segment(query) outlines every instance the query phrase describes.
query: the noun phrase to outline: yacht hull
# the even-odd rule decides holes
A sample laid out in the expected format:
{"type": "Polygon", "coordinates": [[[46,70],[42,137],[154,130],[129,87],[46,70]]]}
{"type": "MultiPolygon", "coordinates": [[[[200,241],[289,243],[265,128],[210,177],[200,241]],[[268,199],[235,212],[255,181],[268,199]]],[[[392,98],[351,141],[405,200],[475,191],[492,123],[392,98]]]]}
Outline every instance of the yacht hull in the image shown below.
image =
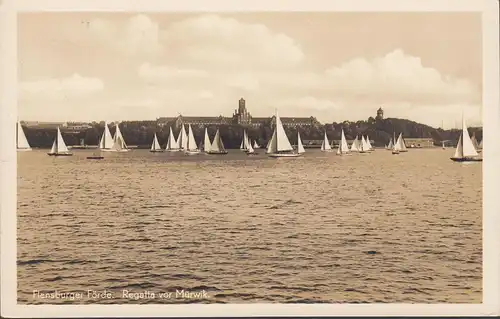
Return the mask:
{"type": "Polygon", "coordinates": [[[210,152],[206,152],[206,154],[211,155],[225,155],[229,153],[226,151],[219,152],[215,152],[209,151],[210,152]]]}
{"type": "Polygon", "coordinates": [[[195,155],[200,154],[200,151],[185,151],[184,153],[187,155],[195,155]]]}
{"type": "Polygon", "coordinates": [[[70,153],[46,153],[50,156],[71,156],[74,154],[70,153]]]}
{"type": "Polygon", "coordinates": [[[455,162],[481,162],[484,160],[481,158],[467,157],[461,158],[457,158],[451,157],[450,159],[455,162]]]}
{"type": "Polygon", "coordinates": [[[268,154],[269,157],[276,158],[284,158],[295,157],[299,157],[303,154],[293,153],[275,153],[273,154],[268,154]]]}
{"type": "Polygon", "coordinates": [[[109,149],[100,149],[100,151],[107,152],[127,152],[130,150],[126,149],[119,150],[109,149]]]}

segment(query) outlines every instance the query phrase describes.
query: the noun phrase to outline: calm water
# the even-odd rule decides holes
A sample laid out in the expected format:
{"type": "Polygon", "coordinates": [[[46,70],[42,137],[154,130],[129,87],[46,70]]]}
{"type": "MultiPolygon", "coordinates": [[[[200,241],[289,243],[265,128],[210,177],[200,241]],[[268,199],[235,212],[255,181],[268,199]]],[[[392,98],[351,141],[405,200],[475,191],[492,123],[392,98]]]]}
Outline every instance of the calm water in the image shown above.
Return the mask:
{"type": "Polygon", "coordinates": [[[75,150],[72,157],[52,158],[42,150],[18,154],[18,302],[23,303],[140,303],[221,302],[232,303],[265,302],[361,302],[481,303],[482,296],[482,163],[462,164],[449,161],[454,149],[414,150],[395,156],[385,150],[343,157],[311,150],[300,159],[272,159],[265,156],[249,157],[237,150],[225,156],[183,156],[179,154],[153,154],[144,149],[122,154],[105,154],[105,161],[85,160],[93,151],[75,150]],[[83,294],[72,301],[67,298],[43,299],[33,291],[83,294]],[[112,298],[89,298],[88,290],[111,292],[112,298]],[[191,291],[199,295],[176,295],[176,290],[191,291]]]}

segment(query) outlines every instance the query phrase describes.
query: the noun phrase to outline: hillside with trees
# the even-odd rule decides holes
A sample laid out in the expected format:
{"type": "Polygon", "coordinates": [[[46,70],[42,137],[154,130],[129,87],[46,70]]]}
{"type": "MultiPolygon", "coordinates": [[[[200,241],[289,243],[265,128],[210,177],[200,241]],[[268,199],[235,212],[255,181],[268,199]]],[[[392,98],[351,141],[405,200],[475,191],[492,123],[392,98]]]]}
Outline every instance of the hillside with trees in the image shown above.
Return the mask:
{"type": "MultiPolygon", "coordinates": [[[[340,140],[341,129],[343,128],[347,139],[353,139],[358,135],[367,135],[375,142],[374,146],[384,146],[394,134],[402,133],[405,138],[432,138],[437,146],[445,139],[455,145],[458,140],[461,130],[456,129],[450,130],[437,129],[427,125],[404,119],[390,118],[379,120],[370,117],[367,121],[347,122],[326,124],[319,127],[284,127],[292,144],[297,143],[297,128],[303,140],[322,140],[325,129],[330,140],[340,140]]],[[[160,144],[165,145],[169,132],[169,126],[158,126],[156,121],[127,121],[120,123],[120,128],[127,144],[142,147],[149,147],[156,131],[160,144]]],[[[90,129],[75,133],[62,131],[64,138],[68,145],[79,145],[82,138],[85,145],[97,145],[104,129],[104,122],[99,123],[93,122],[90,129]]],[[[243,127],[236,125],[207,126],[211,138],[219,127],[221,136],[227,148],[239,148],[242,139],[243,127]]],[[[34,127],[24,127],[27,138],[32,147],[49,148],[52,144],[56,133],[56,129],[45,129],[34,127]]],[[[250,138],[257,141],[261,146],[266,144],[273,132],[270,121],[257,127],[251,127],[247,129],[250,138]]],[[[202,142],[205,126],[193,126],[193,130],[198,143],[202,142]]],[[[482,128],[469,128],[469,133],[475,135],[478,141],[482,141],[482,128]]],[[[111,123],[109,127],[113,135],[115,131],[115,126],[111,123]]],[[[180,129],[172,127],[176,138],[180,129]]]]}

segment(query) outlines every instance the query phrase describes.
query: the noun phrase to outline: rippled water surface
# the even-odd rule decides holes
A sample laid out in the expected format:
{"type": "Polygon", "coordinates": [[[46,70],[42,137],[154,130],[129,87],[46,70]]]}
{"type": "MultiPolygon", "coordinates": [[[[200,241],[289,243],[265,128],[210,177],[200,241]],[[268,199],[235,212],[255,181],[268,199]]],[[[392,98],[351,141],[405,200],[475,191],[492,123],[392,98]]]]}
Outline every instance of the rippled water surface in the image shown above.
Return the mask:
{"type": "Polygon", "coordinates": [[[273,159],[264,156],[248,157],[237,150],[225,156],[155,154],[142,149],[120,154],[108,153],[103,161],[86,160],[92,151],[75,150],[72,157],[51,158],[42,150],[18,154],[18,303],[178,303],[183,302],[224,303],[273,302],[360,302],[481,303],[482,296],[482,163],[460,164],[448,160],[454,150],[428,150],[414,150],[395,156],[384,150],[342,157],[312,149],[301,158],[273,159]],[[32,291],[82,294],[79,298],[41,297],[32,291]],[[113,298],[89,298],[88,290],[109,292],[113,298]],[[197,295],[175,295],[182,290],[201,294],[197,295]],[[171,298],[160,294],[171,291],[171,298]]]}

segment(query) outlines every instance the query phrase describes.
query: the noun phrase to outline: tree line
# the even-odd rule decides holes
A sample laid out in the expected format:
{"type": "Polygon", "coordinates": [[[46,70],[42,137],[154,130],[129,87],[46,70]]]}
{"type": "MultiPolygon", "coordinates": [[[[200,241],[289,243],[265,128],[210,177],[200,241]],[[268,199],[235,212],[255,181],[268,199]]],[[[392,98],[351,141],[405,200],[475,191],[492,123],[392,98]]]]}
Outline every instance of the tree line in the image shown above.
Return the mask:
{"type": "MultiPolygon", "coordinates": [[[[325,130],[329,140],[340,140],[342,128],[348,141],[360,135],[368,135],[370,139],[374,141],[374,146],[383,146],[387,144],[390,138],[401,133],[407,138],[433,138],[435,145],[440,145],[444,139],[456,143],[461,133],[459,129],[446,130],[438,129],[419,123],[404,119],[390,118],[379,120],[370,117],[367,121],[347,122],[326,124],[322,126],[284,127],[289,139],[292,144],[297,144],[297,131],[299,131],[303,141],[308,140],[322,140],[325,130]]],[[[119,123],[123,137],[128,145],[136,145],[140,147],[150,147],[155,132],[161,145],[165,146],[171,125],[160,126],[156,121],[128,121],[119,123]]],[[[104,123],[93,122],[88,130],[73,133],[61,131],[67,145],[80,145],[82,139],[85,145],[97,145],[104,130],[104,123]]],[[[212,139],[215,133],[218,128],[226,148],[239,148],[243,135],[243,127],[238,125],[208,125],[207,130],[212,139]]],[[[24,127],[24,131],[31,146],[43,148],[51,146],[56,134],[56,130],[36,127],[24,127]]],[[[259,145],[266,145],[273,132],[273,129],[270,122],[254,127],[245,127],[250,139],[256,140],[259,145]]],[[[193,132],[198,145],[203,141],[205,126],[192,125],[193,132]]],[[[482,141],[482,128],[469,128],[469,133],[474,135],[478,141],[482,141]]],[[[172,129],[176,139],[180,129],[172,125],[172,129]]],[[[115,125],[109,125],[111,133],[115,133],[115,125]]]]}

